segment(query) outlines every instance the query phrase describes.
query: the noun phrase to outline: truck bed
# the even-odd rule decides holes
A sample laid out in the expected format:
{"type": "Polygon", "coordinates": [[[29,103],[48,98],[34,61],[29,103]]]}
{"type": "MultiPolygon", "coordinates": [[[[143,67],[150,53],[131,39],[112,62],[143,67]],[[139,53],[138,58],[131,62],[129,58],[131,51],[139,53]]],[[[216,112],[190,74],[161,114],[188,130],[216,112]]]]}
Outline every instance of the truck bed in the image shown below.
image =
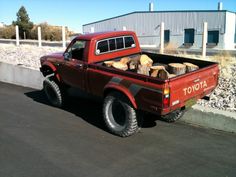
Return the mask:
{"type": "MultiPolygon", "coordinates": [[[[117,74],[126,76],[145,81],[156,83],[163,83],[178,79],[178,78],[185,77],[194,73],[197,73],[209,68],[216,67],[217,63],[215,62],[206,61],[194,59],[187,58],[174,56],[168,55],[158,54],[146,52],[141,53],[149,56],[153,61],[153,63],[160,63],[165,64],[174,63],[178,63],[189,62],[198,66],[199,66],[199,69],[191,72],[176,76],[172,78],[164,80],[162,79],[144,75],[136,73],[137,72],[129,71],[130,70],[125,71],[110,67],[104,66],[103,63],[105,62],[99,62],[94,65],[91,66],[95,67],[96,65],[96,68],[99,67],[99,69],[117,74]]],[[[118,58],[111,59],[111,60],[118,61],[123,57],[120,57],[118,58]]],[[[131,57],[131,58],[141,54],[135,54],[135,55],[128,56],[131,57]]]]}
{"type": "MultiPolygon", "coordinates": [[[[120,78],[126,81],[122,83],[125,87],[126,82],[135,84],[144,88],[141,93],[137,99],[140,103],[142,109],[147,111],[164,115],[174,110],[185,107],[189,107],[196,103],[197,99],[199,99],[211,93],[213,89],[217,86],[218,82],[218,72],[219,74],[218,64],[214,62],[206,61],[166,55],[157,54],[145,52],[144,54],[148,55],[153,61],[153,63],[161,63],[165,64],[172,63],[178,63],[189,62],[198,65],[200,69],[187,73],[168,79],[164,80],[154,77],[144,75],[129,71],[125,71],[110,67],[104,66],[102,62],[91,64],[91,68],[95,69],[94,74],[91,78],[94,78],[98,70],[104,72],[100,77],[107,75],[120,78]],[[169,104],[169,108],[163,108],[161,104],[163,102],[162,95],[164,94],[163,89],[168,87],[170,92],[169,104]]],[[[118,61],[122,58],[115,58],[114,60],[118,61]]],[[[134,57],[134,55],[128,57],[134,57]]]]}

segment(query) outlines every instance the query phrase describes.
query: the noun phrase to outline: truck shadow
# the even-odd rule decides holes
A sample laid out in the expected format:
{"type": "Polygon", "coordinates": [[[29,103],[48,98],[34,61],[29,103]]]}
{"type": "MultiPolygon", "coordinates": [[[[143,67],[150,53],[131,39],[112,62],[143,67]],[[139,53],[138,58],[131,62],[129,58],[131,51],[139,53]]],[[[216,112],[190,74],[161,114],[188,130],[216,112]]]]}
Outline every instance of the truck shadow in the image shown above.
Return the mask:
{"type": "MultiPolygon", "coordinates": [[[[73,114],[87,122],[105,131],[108,131],[105,126],[103,119],[102,112],[102,108],[103,100],[83,93],[78,93],[77,91],[75,95],[72,90],[71,94],[70,92],[66,102],[66,104],[61,109],[65,111],[69,112],[73,114]]],[[[43,90],[35,90],[37,91],[33,91],[25,93],[24,94],[36,102],[50,106],[52,106],[51,105],[46,96],[43,90]]],[[[142,124],[142,128],[149,128],[154,127],[157,125],[156,120],[158,119],[153,116],[149,115],[148,116],[146,115],[143,120],[142,124]]]]}

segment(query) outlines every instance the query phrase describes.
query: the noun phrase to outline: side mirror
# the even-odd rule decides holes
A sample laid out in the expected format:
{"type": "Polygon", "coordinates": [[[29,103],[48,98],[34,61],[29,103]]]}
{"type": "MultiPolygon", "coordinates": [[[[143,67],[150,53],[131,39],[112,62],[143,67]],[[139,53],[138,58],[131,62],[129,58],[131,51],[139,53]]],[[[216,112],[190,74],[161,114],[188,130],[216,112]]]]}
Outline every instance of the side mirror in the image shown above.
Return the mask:
{"type": "Polygon", "coordinates": [[[69,61],[70,57],[70,54],[67,52],[66,51],[63,55],[65,60],[69,61]]]}

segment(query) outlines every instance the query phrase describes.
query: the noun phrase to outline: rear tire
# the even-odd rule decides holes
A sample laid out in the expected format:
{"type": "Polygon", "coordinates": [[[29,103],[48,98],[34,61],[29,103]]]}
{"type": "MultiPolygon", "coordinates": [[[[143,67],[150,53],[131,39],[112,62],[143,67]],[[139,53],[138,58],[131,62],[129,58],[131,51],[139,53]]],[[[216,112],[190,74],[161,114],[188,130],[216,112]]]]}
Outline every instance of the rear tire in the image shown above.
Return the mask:
{"type": "Polygon", "coordinates": [[[162,119],[167,122],[171,123],[177,121],[178,120],[184,115],[185,111],[184,109],[178,109],[166,115],[162,116],[162,119]]]}
{"type": "Polygon", "coordinates": [[[105,97],[105,98],[103,106],[103,115],[105,123],[110,132],[116,135],[123,137],[127,137],[137,132],[139,128],[138,124],[137,113],[126,96],[121,93],[117,92],[113,92],[109,94],[105,97]]]}
{"type": "Polygon", "coordinates": [[[43,87],[44,91],[45,92],[48,99],[53,106],[58,107],[62,107],[62,106],[64,102],[64,93],[57,83],[52,79],[54,78],[46,78],[43,83],[43,87]]]}

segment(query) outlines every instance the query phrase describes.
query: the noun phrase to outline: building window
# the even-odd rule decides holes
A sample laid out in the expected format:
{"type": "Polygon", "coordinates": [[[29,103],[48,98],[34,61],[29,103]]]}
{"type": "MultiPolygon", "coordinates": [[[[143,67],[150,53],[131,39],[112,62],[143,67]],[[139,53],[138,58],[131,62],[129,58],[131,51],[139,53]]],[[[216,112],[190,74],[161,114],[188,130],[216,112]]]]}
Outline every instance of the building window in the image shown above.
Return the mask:
{"type": "Polygon", "coordinates": [[[165,44],[169,43],[170,39],[170,30],[164,30],[164,43],[167,43],[165,44]]]}
{"type": "Polygon", "coordinates": [[[184,37],[184,43],[187,44],[191,44],[191,46],[194,42],[194,29],[185,29],[184,32],[185,30],[184,37]]]}
{"type": "Polygon", "coordinates": [[[219,31],[217,30],[213,31],[208,31],[208,39],[207,43],[210,44],[218,44],[219,42],[219,31]]]}

